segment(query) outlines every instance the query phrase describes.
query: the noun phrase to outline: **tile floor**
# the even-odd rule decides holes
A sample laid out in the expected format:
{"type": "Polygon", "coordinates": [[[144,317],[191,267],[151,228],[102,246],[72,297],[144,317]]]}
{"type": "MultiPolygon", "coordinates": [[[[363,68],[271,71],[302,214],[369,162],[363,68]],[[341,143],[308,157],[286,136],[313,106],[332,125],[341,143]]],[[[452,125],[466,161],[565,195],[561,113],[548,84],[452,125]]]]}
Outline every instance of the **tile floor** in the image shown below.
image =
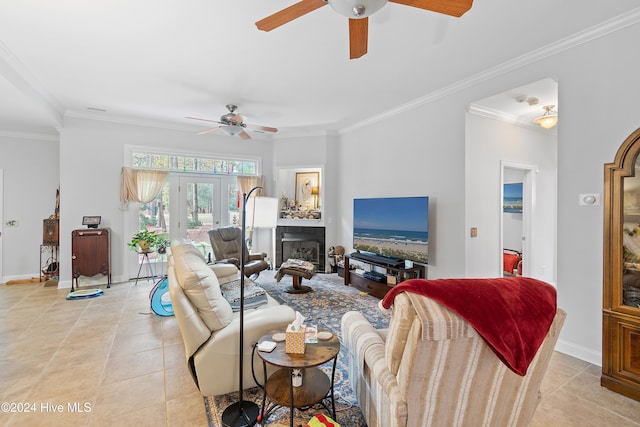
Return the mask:
{"type": "MultiPolygon", "coordinates": [[[[176,319],[156,316],[150,312],[148,295],[153,283],[141,281],[136,287],[132,283],[114,284],[100,298],[70,301],[65,300],[68,291],[35,284],[0,286],[0,402],[8,402],[20,413],[0,411],[0,426],[147,426],[207,426],[203,400],[187,372],[184,351],[176,319]]],[[[542,388],[543,399],[531,426],[640,426],[640,403],[611,392],[599,386],[599,367],[556,352],[542,388]]]]}

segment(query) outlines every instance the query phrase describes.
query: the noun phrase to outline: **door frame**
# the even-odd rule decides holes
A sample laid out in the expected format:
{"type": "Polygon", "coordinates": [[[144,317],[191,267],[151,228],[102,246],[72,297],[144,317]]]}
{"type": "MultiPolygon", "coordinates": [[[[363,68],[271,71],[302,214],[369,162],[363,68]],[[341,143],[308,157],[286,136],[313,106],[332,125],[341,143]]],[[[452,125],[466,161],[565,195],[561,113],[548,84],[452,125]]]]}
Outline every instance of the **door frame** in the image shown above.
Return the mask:
{"type": "MultiPolygon", "coordinates": [[[[500,174],[500,212],[499,219],[500,223],[499,228],[499,241],[500,249],[499,253],[502,254],[504,249],[504,225],[502,204],[504,199],[505,169],[513,169],[522,171],[524,173],[523,182],[523,241],[522,248],[523,268],[522,272],[523,276],[531,276],[531,272],[536,271],[534,267],[536,261],[532,251],[534,235],[533,231],[534,227],[534,212],[536,205],[536,178],[539,168],[535,165],[513,162],[502,160],[500,174]]],[[[503,260],[501,255],[499,258],[499,271],[503,272],[503,260]]]]}

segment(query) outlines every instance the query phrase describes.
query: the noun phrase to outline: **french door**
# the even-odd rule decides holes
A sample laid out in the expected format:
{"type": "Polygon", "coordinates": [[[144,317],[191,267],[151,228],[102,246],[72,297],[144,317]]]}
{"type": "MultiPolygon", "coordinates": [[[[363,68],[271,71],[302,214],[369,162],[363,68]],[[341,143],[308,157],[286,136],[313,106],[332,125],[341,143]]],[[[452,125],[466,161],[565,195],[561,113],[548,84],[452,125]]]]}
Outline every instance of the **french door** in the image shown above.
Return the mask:
{"type": "Polygon", "coordinates": [[[220,226],[223,217],[221,207],[225,205],[221,188],[221,178],[217,177],[197,176],[184,176],[179,178],[179,206],[178,237],[185,237],[192,242],[202,253],[206,257],[212,256],[208,233],[209,230],[220,226]]]}
{"type": "MultiPolygon", "coordinates": [[[[180,174],[171,174],[164,188],[154,201],[138,205],[138,209],[132,211],[136,217],[131,220],[131,232],[147,228],[165,236],[169,241],[175,238],[187,238],[197,247],[206,258],[213,255],[208,234],[209,230],[216,227],[239,224],[239,200],[236,177],[180,174]]],[[[166,271],[166,255],[155,252],[148,255],[152,269],[145,265],[141,266],[142,262],[147,263],[143,255],[132,253],[130,259],[129,278],[144,277],[149,275],[162,276],[166,271]]]]}

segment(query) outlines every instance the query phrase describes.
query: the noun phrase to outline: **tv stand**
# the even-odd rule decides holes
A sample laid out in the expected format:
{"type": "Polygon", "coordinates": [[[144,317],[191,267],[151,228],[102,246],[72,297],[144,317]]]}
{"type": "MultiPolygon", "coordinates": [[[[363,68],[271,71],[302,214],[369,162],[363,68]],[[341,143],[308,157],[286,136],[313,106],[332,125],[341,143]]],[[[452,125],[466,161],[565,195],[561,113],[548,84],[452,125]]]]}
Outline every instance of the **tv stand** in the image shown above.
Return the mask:
{"type": "Polygon", "coordinates": [[[383,255],[374,254],[368,253],[354,252],[348,256],[352,258],[370,263],[375,263],[376,265],[380,265],[398,268],[404,266],[404,260],[400,258],[383,255]]]}
{"type": "Polygon", "coordinates": [[[403,262],[402,266],[391,266],[384,262],[378,262],[374,261],[370,258],[366,260],[359,257],[360,254],[356,254],[345,255],[344,268],[344,283],[347,287],[350,285],[380,299],[384,298],[387,292],[394,286],[393,284],[381,283],[364,277],[350,270],[350,259],[355,261],[373,266],[381,267],[385,270],[387,275],[391,275],[395,277],[395,282],[399,283],[405,280],[413,278],[426,278],[425,266],[416,264],[411,268],[405,268],[403,262]]]}

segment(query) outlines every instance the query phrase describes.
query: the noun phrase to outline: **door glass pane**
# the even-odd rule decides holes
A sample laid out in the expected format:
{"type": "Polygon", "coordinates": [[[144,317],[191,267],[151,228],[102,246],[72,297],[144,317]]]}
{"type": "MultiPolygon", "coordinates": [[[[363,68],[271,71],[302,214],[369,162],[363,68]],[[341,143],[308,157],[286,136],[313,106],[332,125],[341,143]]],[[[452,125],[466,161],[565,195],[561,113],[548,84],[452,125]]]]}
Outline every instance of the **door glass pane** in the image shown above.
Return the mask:
{"type": "Polygon", "coordinates": [[[213,183],[199,182],[188,182],[186,190],[187,204],[187,223],[186,225],[187,239],[193,242],[196,247],[200,250],[205,257],[208,257],[211,252],[211,248],[208,231],[214,227],[215,222],[214,217],[214,211],[217,207],[214,201],[216,196],[213,183]]]}
{"type": "MultiPolygon", "coordinates": [[[[152,201],[139,206],[139,230],[147,229],[155,232],[160,235],[164,244],[154,248],[154,251],[148,254],[149,260],[154,266],[153,273],[157,276],[163,274],[163,266],[159,264],[166,261],[165,248],[168,244],[170,240],[170,214],[169,183],[167,182],[156,198],[152,201]]],[[[143,255],[139,253],[138,262],[138,266],[142,261],[143,255]]]]}
{"type": "Polygon", "coordinates": [[[623,185],[624,190],[623,195],[624,216],[623,243],[623,254],[624,258],[623,269],[623,277],[622,304],[627,306],[640,307],[640,170],[638,169],[640,165],[636,161],[636,171],[635,176],[625,177],[623,185]]]}
{"type": "Polygon", "coordinates": [[[240,209],[241,201],[242,197],[238,188],[236,184],[227,184],[228,198],[228,203],[227,210],[226,214],[228,219],[228,225],[232,225],[239,226],[241,221],[240,216],[240,209]]]}

